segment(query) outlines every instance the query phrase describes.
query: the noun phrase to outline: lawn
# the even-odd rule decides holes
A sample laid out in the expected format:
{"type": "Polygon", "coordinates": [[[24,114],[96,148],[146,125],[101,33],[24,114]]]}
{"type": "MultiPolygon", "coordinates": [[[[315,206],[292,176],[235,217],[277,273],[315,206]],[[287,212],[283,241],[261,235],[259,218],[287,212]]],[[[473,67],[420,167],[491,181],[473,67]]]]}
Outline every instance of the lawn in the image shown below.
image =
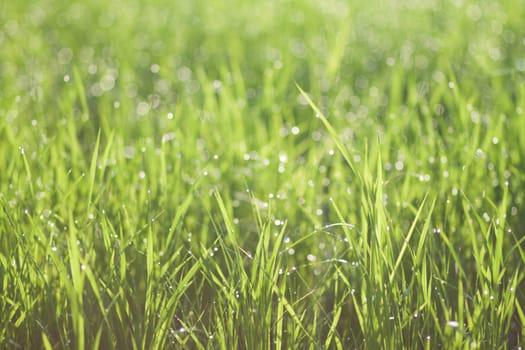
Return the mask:
{"type": "Polygon", "coordinates": [[[0,349],[522,349],[525,321],[525,7],[520,0],[368,0],[252,0],[117,0],[111,1],[21,0],[0,2],[0,349]]]}

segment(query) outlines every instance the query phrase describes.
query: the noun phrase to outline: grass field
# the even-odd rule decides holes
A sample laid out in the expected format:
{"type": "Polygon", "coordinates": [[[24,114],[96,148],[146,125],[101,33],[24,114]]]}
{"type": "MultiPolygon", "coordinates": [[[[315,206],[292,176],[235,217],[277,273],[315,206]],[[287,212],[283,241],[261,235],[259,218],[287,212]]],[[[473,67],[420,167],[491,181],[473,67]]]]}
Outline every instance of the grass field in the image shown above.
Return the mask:
{"type": "Polygon", "coordinates": [[[0,349],[522,349],[525,323],[525,8],[520,0],[343,1],[339,0],[200,0],[20,1],[0,1],[0,349]]]}

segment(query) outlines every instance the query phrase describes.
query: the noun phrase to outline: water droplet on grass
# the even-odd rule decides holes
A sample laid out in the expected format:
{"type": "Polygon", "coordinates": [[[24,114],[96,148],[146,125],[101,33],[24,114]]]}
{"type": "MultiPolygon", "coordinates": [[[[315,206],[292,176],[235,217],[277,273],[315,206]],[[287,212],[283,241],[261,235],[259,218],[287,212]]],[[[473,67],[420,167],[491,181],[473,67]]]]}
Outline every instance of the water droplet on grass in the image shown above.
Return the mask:
{"type": "Polygon", "coordinates": [[[459,326],[459,322],[454,320],[449,320],[448,322],[447,320],[446,326],[454,328],[458,328],[459,326]]]}
{"type": "Polygon", "coordinates": [[[162,136],[162,143],[165,143],[174,139],[175,139],[175,134],[172,132],[168,133],[167,133],[162,136]]]}
{"type": "Polygon", "coordinates": [[[142,101],[143,102],[139,102],[136,108],[136,112],[139,116],[143,116],[147,114],[150,110],[150,103],[142,101]]]}
{"type": "Polygon", "coordinates": [[[152,66],[151,64],[150,71],[155,74],[159,73],[160,69],[160,66],[157,64],[153,64],[152,66]]]}
{"type": "Polygon", "coordinates": [[[315,262],[317,259],[317,257],[316,256],[312,254],[308,254],[307,256],[307,260],[311,262],[315,262]]]}
{"type": "Polygon", "coordinates": [[[218,80],[214,80],[212,84],[212,87],[214,91],[218,93],[219,92],[221,91],[222,86],[222,82],[218,80]]]}
{"type": "Polygon", "coordinates": [[[70,62],[73,56],[73,51],[69,48],[65,47],[67,48],[64,48],[60,49],[57,55],[59,63],[63,65],[64,65],[70,62]]]}
{"type": "Polygon", "coordinates": [[[484,158],[484,151],[480,148],[478,148],[475,153],[476,155],[476,157],[480,158],[484,158]]]}

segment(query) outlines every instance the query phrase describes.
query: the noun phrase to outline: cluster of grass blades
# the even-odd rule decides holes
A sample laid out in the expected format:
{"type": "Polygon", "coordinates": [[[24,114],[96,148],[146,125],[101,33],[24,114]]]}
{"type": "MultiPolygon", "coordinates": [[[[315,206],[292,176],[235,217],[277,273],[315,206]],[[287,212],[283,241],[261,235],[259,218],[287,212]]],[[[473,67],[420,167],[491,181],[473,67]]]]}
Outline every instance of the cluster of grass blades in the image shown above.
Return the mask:
{"type": "Polygon", "coordinates": [[[290,349],[442,348],[513,349],[522,347],[525,318],[524,272],[525,144],[525,55],[524,8],[515,0],[477,2],[473,0],[400,1],[280,0],[244,2],[237,0],[83,2],[19,0],[0,3],[0,173],[0,348],[89,349],[290,349]]]}

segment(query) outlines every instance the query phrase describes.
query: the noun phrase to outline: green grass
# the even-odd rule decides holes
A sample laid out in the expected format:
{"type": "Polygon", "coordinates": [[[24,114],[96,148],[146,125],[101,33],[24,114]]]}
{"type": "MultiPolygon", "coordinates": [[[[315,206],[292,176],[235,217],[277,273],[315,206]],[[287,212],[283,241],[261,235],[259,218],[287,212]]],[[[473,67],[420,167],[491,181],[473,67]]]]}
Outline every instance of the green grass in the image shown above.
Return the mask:
{"type": "Polygon", "coordinates": [[[525,7],[517,0],[491,1],[338,1],[289,0],[103,1],[0,1],[0,348],[89,349],[402,349],[521,349],[525,322],[525,36],[525,7]]]}

